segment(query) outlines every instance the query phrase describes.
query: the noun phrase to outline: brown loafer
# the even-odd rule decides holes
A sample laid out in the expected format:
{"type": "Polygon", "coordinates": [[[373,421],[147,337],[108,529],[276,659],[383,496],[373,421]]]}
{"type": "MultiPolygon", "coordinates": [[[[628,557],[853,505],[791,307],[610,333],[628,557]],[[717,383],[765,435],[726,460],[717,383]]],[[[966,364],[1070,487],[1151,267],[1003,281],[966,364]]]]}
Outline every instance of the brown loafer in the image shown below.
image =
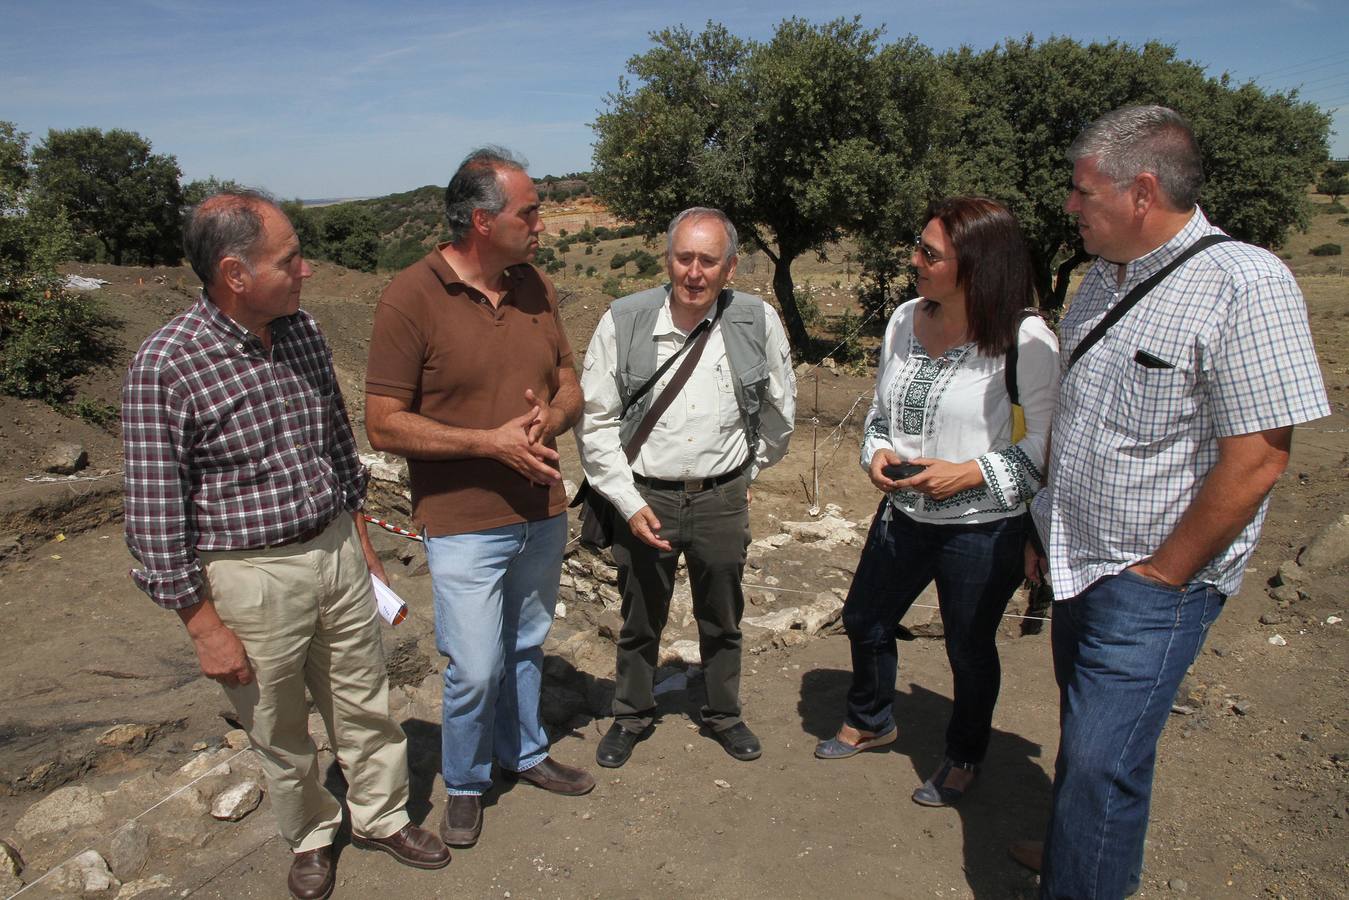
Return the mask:
{"type": "Polygon", "coordinates": [[[464,848],[473,846],[478,840],[482,829],[482,798],[478,795],[450,795],[440,827],[440,836],[443,842],[450,847],[464,848]]]}
{"type": "Polygon", "coordinates": [[[430,832],[409,823],[393,835],[383,838],[371,838],[353,834],[352,839],[353,846],[386,852],[404,865],[422,869],[438,869],[447,865],[451,858],[450,851],[440,839],[430,832]]]}
{"type": "Polygon", "coordinates": [[[560,763],[549,756],[536,765],[526,770],[513,773],[515,777],[551,792],[564,795],[577,796],[590,792],[595,786],[595,779],[586,771],[560,763]]]}
{"type": "Polygon", "coordinates": [[[312,850],[295,853],[293,861],[288,875],[287,884],[290,895],[297,900],[327,900],[333,892],[335,884],[335,864],[331,846],[325,846],[312,850]]]}

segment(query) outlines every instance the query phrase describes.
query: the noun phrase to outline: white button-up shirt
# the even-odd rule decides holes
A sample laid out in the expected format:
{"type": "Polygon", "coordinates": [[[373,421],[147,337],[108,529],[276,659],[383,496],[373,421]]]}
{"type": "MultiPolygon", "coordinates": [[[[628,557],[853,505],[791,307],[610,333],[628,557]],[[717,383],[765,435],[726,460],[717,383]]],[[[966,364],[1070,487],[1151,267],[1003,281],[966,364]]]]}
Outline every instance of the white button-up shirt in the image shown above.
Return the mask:
{"type": "MultiPolygon", "coordinates": [[[[1330,414],[1301,293],[1291,273],[1271,252],[1229,241],[1205,250],[1170,274],[1061,377],[1060,402],[1054,420],[1049,486],[1037,496],[1031,508],[1048,551],[1055,598],[1068,599],[1154,553],[1175,528],[1218,459],[1218,439],[1289,426],[1330,414]]],[[[1115,265],[1099,259],[1087,274],[1059,327],[1064,365],[1074,349],[1116,302],[1200,237],[1218,232],[1199,210],[1171,241],[1126,265],[1124,283],[1117,283],[1115,265]]],[[[1230,596],[1237,591],[1268,507],[1268,497],[1234,542],[1193,576],[1230,596]]]]}
{"type": "MultiPolygon", "coordinates": [[[[719,323],[710,332],[701,357],[679,394],[658,421],[629,468],[618,431],[622,406],[615,375],[617,360],[615,327],[610,312],[602,316],[586,352],[581,380],[585,403],[576,437],[585,474],[592,487],[608,497],[625,521],[647,504],[633,483],[632,472],[655,479],[684,480],[713,477],[731,471],[749,461],[749,478],[784,457],[793,425],[795,406],[795,378],[785,331],[775,310],[767,306],[765,318],[769,380],[760,417],[759,437],[755,458],[751,461],[719,323]]],[[[675,327],[667,300],[657,316],[651,336],[657,341],[656,364],[661,365],[682,347],[690,334],[675,327]]],[[[678,361],[651,388],[652,403],[659,396],[679,367],[678,361]]],[[[715,314],[715,303],[706,316],[709,320],[715,314]]]]}

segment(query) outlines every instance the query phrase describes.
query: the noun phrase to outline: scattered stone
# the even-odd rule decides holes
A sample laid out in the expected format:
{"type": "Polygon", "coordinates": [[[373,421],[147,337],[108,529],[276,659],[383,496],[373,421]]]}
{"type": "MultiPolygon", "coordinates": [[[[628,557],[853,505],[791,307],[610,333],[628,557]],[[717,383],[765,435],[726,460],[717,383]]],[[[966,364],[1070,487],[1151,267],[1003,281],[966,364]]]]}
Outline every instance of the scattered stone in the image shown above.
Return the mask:
{"type": "Polygon", "coordinates": [[[589,568],[589,572],[597,581],[608,584],[617,584],[618,571],[616,567],[609,565],[602,559],[596,558],[592,562],[589,568]]]}
{"type": "Polygon", "coordinates": [[[157,874],[148,878],[124,884],[116,895],[115,900],[129,900],[136,897],[142,897],[146,900],[167,900],[171,897],[178,897],[177,892],[173,891],[173,883],[167,875],[157,874]]]}
{"type": "Polygon", "coordinates": [[[856,530],[857,523],[832,515],[825,515],[815,521],[799,522],[780,522],[782,529],[797,540],[809,542],[828,542],[832,544],[850,544],[857,543],[859,539],[856,530]]]}
{"type": "Polygon", "coordinates": [[[257,808],[261,801],[263,794],[261,786],[255,781],[247,780],[226,789],[216,796],[212,804],[210,813],[213,818],[224,821],[239,821],[257,808]]]}
{"type": "Polygon", "coordinates": [[[366,466],[372,479],[402,485],[407,483],[407,469],[406,462],[400,458],[391,459],[380,453],[371,453],[359,455],[360,462],[366,466]]]}
{"type": "Polygon", "coordinates": [[[1179,893],[1184,893],[1188,891],[1188,885],[1187,881],[1181,878],[1172,878],[1167,883],[1168,888],[1179,893]]]}
{"type": "Polygon", "coordinates": [[[792,538],[790,534],[784,532],[776,534],[754,541],[751,546],[766,550],[779,548],[791,542],[792,538]]]}
{"type": "Polygon", "coordinates": [[[1326,625],[1333,625],[1341,623],[1343,620],[1340,616],[1332,615],[1327,617],[1325,621],[1326,625]]]}
{"type": "Polygon", "coordinates": [[[1251,714],[1252,708],[1250,701],[1242,699],[1243,700],[1236,700],[1231,703],[1231,708],[1234,713],[1240,716],[1246,716],[1251,714]]]}
{"type": "Polygon", "coordinates": [[[617,610],[621,607],[622,599],[618,591],[612,586],[605,584],[600,584],[596,592],[603,603],[606,609],[617,610]]]}
{"type": "Polygon", "coordinates": [[[687,665],[701,665],[702,661],[699,642],[691,640],[673,641],[669,646],[663,649],[660,655],[660,664],[667,664],[674,662],[681,662],[687,665]]]}
{"type": "Polygon", "coordinates": [[[715,779],[713,783],[716,786],[723,789],[728,789],[732,786],[728,782],[723,779],[715,779]]]}
{"type": "Polygon", "coordinates": [[[233,729],[225,734],[224,739],[225,746],[232,750],[238,750],[250,747],[251,743],[248,737],[247,732],[242,729],[233,729]]]}
{"type": "Polygon", "coordinates": [[[194,753],[206,750],[210,746],[204,741],[197,741],[192,744],[191,749],[194,753]]]}
{"type": "Polygon", "coordinates": [[[1275,646],[1287,646],[1287,640],[1281,635],[1276,633],[1268,638],[1268,643],[1275,646]]]}
{"type": "Polygon", "coordinates": [[[110,844],[108,862],[113,873],[119,880],[126,881],[135,877],[143,870],[148,860],[149,850],[149,831],[138,822],[131,822],[114,834],[110,844]]]}
{"type": "Polygon", "coordinates": [[[101,893],[121,886],[102,857],[96,850],[87,850],[57,869],[51,877],[52,885],[59,893],[79,895],[101,893]]]}
{"type": "Polygon", "coordinates": [[[1296,587],[1290,584],[1285,583],[1270,589],[1268,593],[1270,597],[1278,602],[1281,606],[1285,607],[1299,600],[1303,593],[1296,587]]]}
{"type": "Polygon", "coordinates": [[[798,627],[803,623],[804,619],[801,609],[797,607],[789,607],[761,616],[744,618],[742,623],[773,632],[784,632],[798,627]]]}
{"type": "Polygon", "coordinates": [[[29,808],[15,826],[15,832],[24,837],[30,837],[64,831],[82,826],[95,824],[103,820],[106,814],[106,804],[101,794],[80,784],[57,789],[29,808]]]}
{"type": "Polygon", "coordinates": [[[565,619],[568,613],[566,602],[558,601],[555,606],[555,610],[554,619],[565,619]]]}
{"type": "Polygon", "coordinates": [[[1298,586],[1306,582],[1310,575],[1295,560],[1288,560],[1279,565],[1275,579],[1278,585],[1287,585],[1298,586]]]}
{"type": "Polygon", "coordinates": [[[208,774],[215,775],[229,775],[231,770],[225,760],[233,755],[232,751],[222,748],[200,753],[178,770],[177,775],[189,781],[208,774]]]}
{"type": "Polygon", "coordinates": [[[1297,561],[1305,569],[1312,570],[1323,569],[1338,565],[1349,558],[1349,513],[1326,526],[1301,553],[1297,561]]]}
{"type": "Polygon", "coordinates": [[[1282,624],[1287,621],[1288,617],[1281,612],[1275,611],[1271,611],[1263,614],[1259,617],[1259,622],[1264,625],[1277,625],[1282,624]]]}
{"type": "Polygon", "coordinates": [[[97,743],[102,746],[134,752],[143,749],[152,741],[160,729],[160,725],[131,723],[115,725],[104,731],[97,739],[97,743]]]}
{"type": "Polygon", "coordinates": [[[807,634],[814,635],[838,621],[841,615],[844,603],[831,592],[821,592],[814,602],[802,608],[802,627],[807,634]]]}
{"type": "Polygon", "coordinates": [[[22,856],[17,848],[7,841],[0,840],[0,873],[18,876],[22,874],[24,867],[24,862],[22,856]]]}
{"type": "Polygon", "coordinates": [[[84,447],[77,443],[63,442],[52,446],[43,458],[42,467],[48,473],[63,475],[71,475],[88,466],[88,456],[84,447]]]}

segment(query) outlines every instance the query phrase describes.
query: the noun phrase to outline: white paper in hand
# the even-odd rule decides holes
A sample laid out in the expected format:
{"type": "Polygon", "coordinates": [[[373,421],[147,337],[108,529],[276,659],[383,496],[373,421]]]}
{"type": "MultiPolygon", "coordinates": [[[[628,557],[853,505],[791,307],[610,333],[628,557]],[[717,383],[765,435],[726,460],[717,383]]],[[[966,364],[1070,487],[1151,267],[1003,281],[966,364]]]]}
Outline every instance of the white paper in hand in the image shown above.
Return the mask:
{"type": "Polygon", "coordinates": [[[379,613],[390,625],[396,625],[400,623],[406,618],[407,610],[406,602],[380,580],[372,575],[371,579],[375,594],[379,613]]]}

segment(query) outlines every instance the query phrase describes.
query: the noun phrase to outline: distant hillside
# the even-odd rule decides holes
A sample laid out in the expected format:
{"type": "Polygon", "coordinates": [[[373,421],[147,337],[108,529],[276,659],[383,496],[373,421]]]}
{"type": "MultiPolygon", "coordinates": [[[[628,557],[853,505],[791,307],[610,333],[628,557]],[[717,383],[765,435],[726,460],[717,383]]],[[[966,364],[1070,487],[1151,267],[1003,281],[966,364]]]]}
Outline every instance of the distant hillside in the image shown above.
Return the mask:
{"type": "MultiPolygon", "coordinates": [[[[340,208],[342,218],[350,220],[357,209],[362,229],[367,215],[378,238],[372,260],[379,270],[398,270],[421,257],[435,244],[446,239],[443,209],[444,186],[428,185],[409,191],[378,197],[345,201],[323,201],[325,205],[317,206],[306,200],[304,213],[311,218],[315,234],[326,235],[325,220],[340,208]]],[[[612,228],[623,224],[593,198],[586,173],[574,173],[562,176],[546,176],[534,180],[544,206],[541,215],[554,237],[562,230],[577,232],[589,227],[612,228]]],[[[352,264],[339,253],[320,249],[319,256],[344,264],[352,264]]],[[[348,231],[343,228],[340,239],[346,240],[348,231]]]]}

